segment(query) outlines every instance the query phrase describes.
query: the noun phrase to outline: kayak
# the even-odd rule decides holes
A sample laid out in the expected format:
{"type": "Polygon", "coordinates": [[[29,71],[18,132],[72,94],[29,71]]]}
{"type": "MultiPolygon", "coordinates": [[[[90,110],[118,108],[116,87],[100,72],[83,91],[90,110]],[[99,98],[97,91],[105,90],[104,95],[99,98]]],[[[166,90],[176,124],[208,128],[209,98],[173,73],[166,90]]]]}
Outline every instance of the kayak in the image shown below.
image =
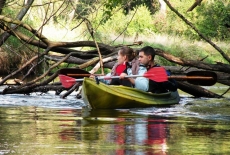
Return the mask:
{"type": "Polygon", "coordinates": [[[123,109],[138,108],[142,108],[158,106],[166,106],[170,105],[177,104],[179,103],[180,99],[179,95],[177,91],[173,92],[169,92],[160,94],[156,94],[142,91],[135,88],[128,87],[124,86],[111,85],[107,85],[101,82],[97,83],[96,82],[95,80],[85,77],[83,81],[82,88],[82,96],[83,100],[88,107],[92,109],[123,109]]]}

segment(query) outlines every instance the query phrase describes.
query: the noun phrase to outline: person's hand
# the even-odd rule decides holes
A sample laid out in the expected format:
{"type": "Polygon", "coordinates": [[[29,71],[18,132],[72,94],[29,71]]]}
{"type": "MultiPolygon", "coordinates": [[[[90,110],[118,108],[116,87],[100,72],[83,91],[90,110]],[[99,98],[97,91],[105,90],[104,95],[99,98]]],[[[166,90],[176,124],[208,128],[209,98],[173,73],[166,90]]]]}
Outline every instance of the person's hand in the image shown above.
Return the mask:
{"type": "Polygon", "coordinates": [[[120,79],[124,79],[126,75],[127,77],[127,74],[125,73],[121,73],[120,75],[120,79]]]}
{"type": "Polygon", "coordinates": [[[95,76],[94,75],[90,75],[89,78],[94,79],[95,79],[95,76]]]}

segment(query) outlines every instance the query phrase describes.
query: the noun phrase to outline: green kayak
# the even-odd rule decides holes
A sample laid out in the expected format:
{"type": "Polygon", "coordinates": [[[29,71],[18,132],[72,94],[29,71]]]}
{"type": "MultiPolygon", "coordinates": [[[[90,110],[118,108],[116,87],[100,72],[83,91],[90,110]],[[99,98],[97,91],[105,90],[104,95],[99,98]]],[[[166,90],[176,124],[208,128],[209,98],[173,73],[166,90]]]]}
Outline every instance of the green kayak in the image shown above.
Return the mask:
{"type": "Polygon", "coordinates": [[[133,88],[122,86],[107,85],[101,82],[98,84],[93,80],[89,78],[84,78],[82,90],[82,96],[84,101],[87,105],[88,106],[93,109],[122,109],[137,108],[141,108],[157,106],[165,106],[174,104],[178,104],[180,99],[177,91],[175,92],[171,92],[159,94],[155,94],[146,92],[133,88]]]}

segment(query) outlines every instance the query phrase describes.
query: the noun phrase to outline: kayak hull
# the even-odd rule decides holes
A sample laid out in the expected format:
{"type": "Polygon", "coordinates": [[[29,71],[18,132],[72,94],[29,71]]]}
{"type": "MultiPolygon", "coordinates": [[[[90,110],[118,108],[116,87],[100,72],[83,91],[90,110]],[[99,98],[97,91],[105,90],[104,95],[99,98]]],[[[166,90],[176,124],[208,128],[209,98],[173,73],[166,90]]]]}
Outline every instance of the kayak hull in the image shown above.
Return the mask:
{"type": "Polygon", "coordinates": [[[89,78],[85,78],[84,77],[82,94],[84,102],[91,108],[94,109],[122,109],[139,108],[143,108],[157,106],[166,106],[176,104],[178,104],[180,99],[178,92],[170,92],[159,94],[155,94],[142,91],[134,88],[122,86],[107,85],[101,82],[98,84],[93,80],[89,78]]]}

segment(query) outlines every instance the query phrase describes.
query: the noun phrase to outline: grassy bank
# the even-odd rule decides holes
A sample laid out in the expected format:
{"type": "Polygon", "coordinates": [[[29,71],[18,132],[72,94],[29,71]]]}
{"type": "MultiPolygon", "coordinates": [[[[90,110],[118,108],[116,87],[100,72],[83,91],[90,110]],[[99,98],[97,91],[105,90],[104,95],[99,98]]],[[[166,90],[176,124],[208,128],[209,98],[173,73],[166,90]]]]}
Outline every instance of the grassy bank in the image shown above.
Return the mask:
{"type": "MultiPolygon", "coordinates": [[[[205,57],[208,56],[204,61],[204,62],[211,63],[219,62],[226,63],[226,61],[216,49],[208,43],[204,41],[191,40],[176,36],[173,36],[165,34],[159,35],[161,34],[151,34],[153,35],[145,36],[140,36],[138,37],[138,41],[143,41],[143,45],[141,47],[148,45],[154,47],[154,48],[158,48],[175,56],[180,57],[185,59],[196,60],[200,60],[205,57]]],[[[215,44],[228,54],[229,53],[230,55],[229,46],[229,42],[218,41],[214,41],[215,44]]],[[[122,44],[120,43],[128,44],[132,43],[134,39],[134,38],[129,37],[125,37],[121,38],[121,37],[116,40],[117,44],[122,44]]],[[[176,65],[163,59],[158,57],[157,60],[160,64],[165,65],[176,65]]],[[[135,48],[140,48],[140,46],[136,46],[135,48]]],[[[115,37],[110,38],[114,40],[115,37]]]]}

